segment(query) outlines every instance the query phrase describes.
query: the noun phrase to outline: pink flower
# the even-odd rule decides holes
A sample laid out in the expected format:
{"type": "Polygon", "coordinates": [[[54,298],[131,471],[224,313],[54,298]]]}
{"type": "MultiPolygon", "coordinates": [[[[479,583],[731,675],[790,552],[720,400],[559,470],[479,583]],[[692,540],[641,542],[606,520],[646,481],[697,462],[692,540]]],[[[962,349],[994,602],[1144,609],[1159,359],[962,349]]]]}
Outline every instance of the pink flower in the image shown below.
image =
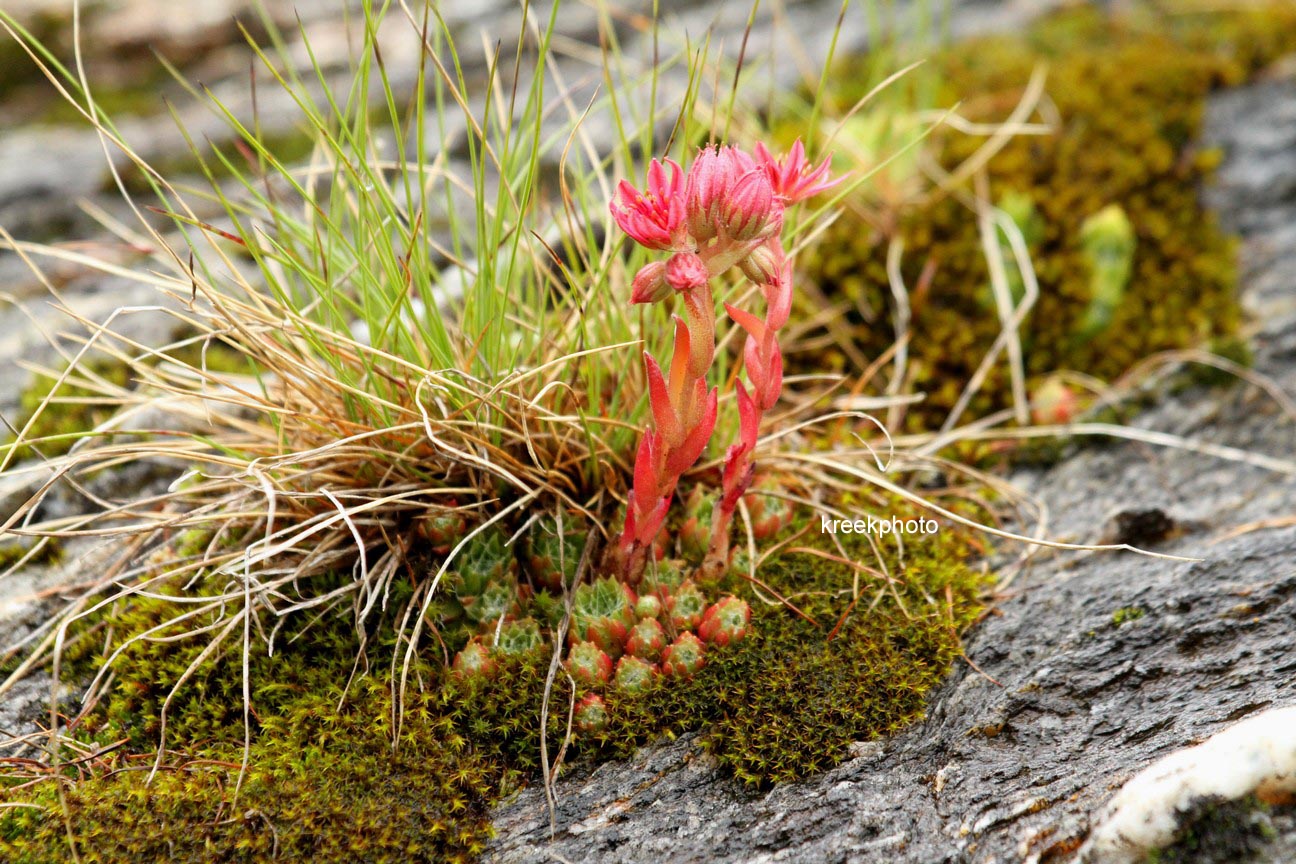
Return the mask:
{"type": "Polygon", "coordinates": [[[653,159],[649,168],[646,192],[642,194],[624,180],[619,183],[616,194],[609,206],[612,216],[622,230],[635,241],[649,249],[668,249],[683,245],[687,240],[684,229],[685,214],[684,173],[678,164],[668,159],[664,164],[670,168],[669,177],[663,163],[653,159]]]}
{"type": "Polygon", "coordinates": [[[831,188],[841,182],[845,178],[828,179],[831,160],[827,158],[815,168],[807,159],[799,137],[783,160],[776,160],[760,142],[755,147],[755,157],[764,169],[776,195],[785,203],[794,203],[805,200],[831,188]]]}

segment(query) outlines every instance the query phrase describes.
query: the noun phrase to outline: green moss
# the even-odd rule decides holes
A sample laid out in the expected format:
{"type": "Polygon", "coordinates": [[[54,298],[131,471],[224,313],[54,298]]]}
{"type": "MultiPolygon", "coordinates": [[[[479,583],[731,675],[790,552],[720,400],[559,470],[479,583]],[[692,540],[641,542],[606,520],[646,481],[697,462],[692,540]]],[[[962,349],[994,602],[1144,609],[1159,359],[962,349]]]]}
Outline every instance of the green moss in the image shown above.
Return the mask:
{"type": "MultiPolygon", "coordinates": [[[[35,415],[36,421],[24,437],[26,443],[18,447],[13,459],[18,460],[35,457],[38,452],[49,458],[67,453],[84,434],[110,418],[119,406],[106,392],[109,388],[128,390],[134,386],[134,376],[128,363],[112,357],[97,355],[82,360],[69,372],[61,385],[57,382],[67,365],[56,375],[38,374],[20,396],[18,413],[13,422],[14,429],[21,431],[35,415]]],[[[244,355],[218,341],[212,341],[204,351],[202,343],[192,343],[168,350],[161,356],[199,369],[205,368],[212,373],[249,374],[255,369],[244,355]]],[[[0,443],[0,454],[6,445],[0,443]]],[[[156,357],[144,362],[156,362],[156,357]]]]}
{"type": "Polygon", "coordinates": [[[1234,862],[1271,859],[1267,856],[1258,856],[1264,846],[1277,838],[1277,831],[1272,823],[1270,806],[1251,795],[1235,801],[1207,801],[1182,816],[1180,834],[1175,843],[1165,848],[1150,851],[1145,859],[1145,864],[1229,864],[1234,862]]]}
{"type": "MultiPolygon", "coordinates": [[[[361,861],[466,861],[480,851],[489,834],[485,805],[500,779],[495,763],[474,752],[438,713],[428,710],[429,696],[415,693],[406,712],[399,749],[389,746],[391,700],[381,679],[365,678],[352,688],[341,711],[338,680],[318,680],[318,689],[295,691],[289,712],[264,714],[242,786],[235,800],[241,754],[228,743],[213,743],[171,758],[151,783],[147,781],[151,759],[106,759],[67,791],[67,806],[82,861],[247,862],[269,860],[361,861]]],[[[70,860],[53,788],[46,783],[31,800],[47,810],[0,810],[0,851],[14,864],[70,860]]],[[[223,727],[226,735],[239,729],[236,723],[223,727]]]]}
{"type": "MultiPolygon", "coordinates": [[[[1232,337],[1241,318],[1235,290],[1234,245],[1198,200],[1198,189],[1210,180],[1220,154],[1196,147],[1207,94],[1215,87],[1244,80],[1267,62],[1296,47],[1296,9],[1277,4],[1252,10],[1111,20],[1090,8],[1067,11],[1032,28],[1027,37],[993,37],[956,46],[933,61],[946,85],[942,103],[962,100],[961,113],[976,121],[1000,121],[1009,114],[1036,66],[1048,64],[1047,94],[1062,120],[1057,135],[1015,137],[986,165],[991,195],[1023,223],[1041,294],[1022,331],[1026,370],[1031,383],[1058,369],[1073,369],[1110,381],[1156,350],[1201,346],[1232,337]]],[[[988,291],[989,277],[975,215],[953,196],[914,206],[877,225],[848,210],[800,260],[801,272],[853,306],[856,337],[866,357],[877,356],[894,341],[884,256],[891,235],[904,239],[903,274],[911,292],[910,368],[914,389],[927,393],[925,402],[906,416],[912,429],[939,425],[999,333],[1000,325],[988,291]]],[[[1007,406],[1011,394],[1007,363],[999,362],[969,409],[978,416],[1007,406]]],[[[986,139],[945,130],[938,135],[940,159],[950,167],[968,158],[986,139]]],[[[836,94],[842,106],[850,106],[861,94],[849,82],[836,94]]],[[[861,77],[845,73],[833,80],[852,82],[861,77]]]]}
{"type": "MultiPolygon", "coordinates": [[[[108,756],[79,765],[80,777],[64,789],[73,834],[83,860],[255,861],[270,855],[321,862],[453,860],[474,855],[489,836],[489,805],[521,784],[536,780],[548,650],[530,650],[541,636],[533,619],[509,625],[516,653],[497,651],[490,676],[449,674],[437,639],[427,639],[410,672],[402,710],[392,696],[405,645],[394,633],[395,613],[368,632],[364,648],[347,615],[279,632],[272,657],[255,633],[250,665],[252,743],[246,777],[234,798],[243,757],[242,656],[237,643],[206,663],[175,693],[167,712],[165,769],[145,783],[162,730],[161,708],[203,642],[136,641],[117,660],[114,687],[78,730],[84,742],[127,742],[108,756]],[[399,746],[392,750],[393,717],[400,716],[399,746]]],[[[602,730],[580,733],[569,749],[569,760],[597,760],[621,755],[654,738],[696,730],[711,753],[745,782],[761,785],[804,776],[842,760],[851,741],[886,735],[920,715],[925,695],[959,654],[959,635],[979,614],[984,577],[964,564],[972,549],[969,537],[947,525],[940,533],[906,549],[904,567],[893,551],[884,556],[897,581],[889,585],[840,562],[801,553],[781,555],[762,569],[762,591],[732,574],[707,593],[736,592],[754,608],[749,635],[725,648],[708,648],[705,665],[691,679],[655,676],[644,694],[605,689],[608,723],[602,730]],[[764,600],[771,590],[785,596],[800,612],[764,600]]],[[[8,796],[44,809],[0,809],[0,859],[22,863],[64,860],[68,841],[50,782],[8,796]]],[[[175,612],[165,600],[137,598],[107,608],[88,628],[110,618],[109,645],[121,645],[175,612]]],[[[547,732],[551,756],[564,738],[571,685],[564,674],[555,679],[547,732]]],[[[63,664],[72,676],[86,676],[100,663],[103,639],[77,641],[63,664]]],[[[396,611],[417,595],[408,579],[398,579],[387,600],[396,611]]],[[[851,555],[873,563],[864,538],[843,536],[851,555]]],[[[187,596],[219,590],[221,584],[164,588],[187,596]]],[[[827,550],[836,548],[812,531],[802,542],[827,550]]],[[[322,592],[350,577],[337,576],[312,587],[322,592]]]]}
{"type": "Polygon", "coordinates": [[[1146,613],[1141,607],[1133,606],[1121,607],[1114,612],[1112,618],[1113,623],[1117,628],[1129,622],[1143,618],[1146,613]]]}
{"type": "Polygon", "coordinates": [[[115,388],[128,388],[131,379],[129,367],[120,361],[105,357],[83,359],[60,386],[57,377],[40,373],[20,397],[19,413],[12,425],[20,432],[35,415],[35,421],[24,437],[27,442],[39,442],[34,444],[26,443],[17,448],[14,459],[30,458],[38,453],[51,457],[65,454],[84,433],[109,419],[118,406],[105,402],[103,386],[94,381],[98,378],[115,388]],[[48,398],[49,403],[41,408],[48,398]]]}
{"type": "MultiPolygon", "coordinates": [[[[34,544],[26,542],[6,542],[0,545],[0,572],[5,571],[24,558],[32,549],[34,544]]],[[[26,563],[48,565],[57,563],[62,560],[63,552],[63,545],[56,539],[51,539],[44,543],[32,558],[26,563]]]]}

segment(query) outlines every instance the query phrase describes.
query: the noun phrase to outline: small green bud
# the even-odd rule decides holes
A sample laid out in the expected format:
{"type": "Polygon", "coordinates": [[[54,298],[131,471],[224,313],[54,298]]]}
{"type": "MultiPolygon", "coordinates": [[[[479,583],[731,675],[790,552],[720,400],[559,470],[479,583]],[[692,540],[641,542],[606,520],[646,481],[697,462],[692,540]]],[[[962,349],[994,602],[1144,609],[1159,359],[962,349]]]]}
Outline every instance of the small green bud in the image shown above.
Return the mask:
{"type": "Polygon", "coordinates": [[[644,594],[638,598],[635,608],[635,614],[638,619],[655,619],[659,618],[663,610],[663,605],[659,597],[654,594],[644,594]]]}

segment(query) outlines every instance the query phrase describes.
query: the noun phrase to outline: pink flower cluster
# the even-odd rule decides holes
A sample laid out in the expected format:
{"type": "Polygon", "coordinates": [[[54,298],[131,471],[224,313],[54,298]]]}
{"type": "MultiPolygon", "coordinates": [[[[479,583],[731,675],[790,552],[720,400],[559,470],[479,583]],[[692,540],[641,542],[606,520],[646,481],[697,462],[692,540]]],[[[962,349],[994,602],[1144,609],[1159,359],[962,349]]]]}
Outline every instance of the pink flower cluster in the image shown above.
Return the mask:
{"type": "Polygon", "coordinates": [[[709,563],[727,559],[729,527],[735,507],[754,477],[753,455],[761,416],[778,401],[782,384],[782,357],[777,335],[789,316],[792,300],[791,268],[780,240],[785,208],[837,185],[828,175],[829,161],[813,166],[798,139],[784,159],[776,159],[759,143],[752,155],[732,146],[708,146],[700,151],[687,173],[673,160],[652,160],[644,193],[622,180],[609,209],[625,234],[648,249],[672,253],[668,258],[647,263],[633,278],[631,302],[654,303],[679,294],[688,320],[675,316],[674,350],[667,375],[649,353],[644,353],[654,425],[643,435],[637,455],[625,526],[618,549],[624,576],[634,582],[643,571],[649,550],[661,530],[681,475],[699,459],[715,428],[718,391],[705,382],[715,352],[715,312],[711,281],[734,267],[761,290],[765,300],[765,317],[725,304],[726,312],[748,333],[743,355],[751,392],[740,381],[735,384],[742,433],[725,455],[721,501],[713,516],[709,563]]]}

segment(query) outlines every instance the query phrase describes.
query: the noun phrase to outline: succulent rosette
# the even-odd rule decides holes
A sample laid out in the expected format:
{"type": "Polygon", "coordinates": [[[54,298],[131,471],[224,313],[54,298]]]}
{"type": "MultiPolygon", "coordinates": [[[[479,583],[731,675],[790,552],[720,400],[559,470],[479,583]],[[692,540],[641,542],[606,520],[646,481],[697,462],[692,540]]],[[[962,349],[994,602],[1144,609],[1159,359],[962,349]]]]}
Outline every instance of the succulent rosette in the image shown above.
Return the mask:
{"type": "Polygon", "coordinates": [[[640,621],[632,628],[625,644],[625,649],[628,654],[653,662],[659,659],[663,650],[666,646],[666,634],[661,624],[655,618],[645,618],[640,621]]]}
{"type": "Polygon", "coordinates": [[[624,655],[617,663],[614,681],[616,688],[626,693],[637,694],[646,691],[651,685],[657,673],[657,669],[652,663],[632,655],[624,655]]]}
{"type": "Polygon", "coordinates": [[[728,596],[709,607],[697,629],[699,637],[706,642],[720,646],[725,646],[744,638],[749,627],[751,614],[749,605],[738,597],[728,596]]]}
{"type": "Polygon", "coordinates": [[[705,662],[705,649],[701,640],[691,632],[686,631],[678,636],[663,652],[661,667],[664,674],[669,677],[690,678],[700,670],[705,662]]]}
{"type": "Polygon", "coordinates": [[[582,641],[592,642],[614,659],[620,656],[630,629],[636,624],[635,609],[637,598],[633,590],[626,584],[610,577],[605,577],[594,582],[581,585],[574,592],[572,610],[572,626],[569,638],[572,644],[582,641]]]}
{"type": "Polygon", "coordinates": [[[464,679],[477,678],[488,678],[494,675],[497,668],[488,648],[475,638],[455,655],[451,667],[456,677],[464,679]]]}
{"type": "Polygon", "coordinates": [[[608,714],[605,702],[600,695],[590,693],[577,702],[574,714],[575,725],[580,732],[595,732],[604,730],[608,724],[608,714]]]}
{"type": "Polygon", "coordinates": [[[587,687],[596,687],[606,683],[610,679],[613,669],[613,662],[611,657],[593,642],[583,641],[573,646],[570,650],[567,662],[567,670],[574,680],[587,687]]]}

